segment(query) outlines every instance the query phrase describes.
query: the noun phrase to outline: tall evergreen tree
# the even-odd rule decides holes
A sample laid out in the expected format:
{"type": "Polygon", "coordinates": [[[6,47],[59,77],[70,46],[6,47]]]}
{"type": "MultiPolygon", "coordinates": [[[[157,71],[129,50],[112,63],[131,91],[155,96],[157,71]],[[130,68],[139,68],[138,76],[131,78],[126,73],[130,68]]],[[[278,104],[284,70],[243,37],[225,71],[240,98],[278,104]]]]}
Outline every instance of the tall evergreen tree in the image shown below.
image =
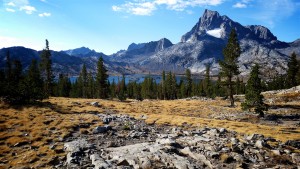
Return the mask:
{"type": "Polygon", "coordinates": [[[46,46],[41,53],[40,58],[41,56],[41,61],[40,63],[42,76],[44,77],[44,90],[45,96],[49,97],[49,96],[53,94],[53,75],[52,68],[51,53],[49,47],[49,43],[47,39],[46,40],[46,46]]]}
{"type": "Polygon", "coordinates": [[[259,76],[259,67],[257,63],[252,69],[251,71],[249,80],[247,81],[245,97],[245,102],[242,103],[242,107],[244,110],[254,108],[256,113],[258,113],[260,117],[262,117],[264,116],[264,112],[262,112],[267,110],[267,106],[263,103],[263,95],[261,95],[262,89],[262,84],[261,80],[259,76]]]}
{"type": "Polygon", "coordinates": [[[185,72],[186,80],[186,95],[187,97],[191,97],[192,95],[192,84],[193,80],[192,82],[191,72],[190,69],[186,69],[186,74],[185,72]]]}
{"type": "Polygon", "coordinates": [[[287,78],[286,83],[287,81],[286,85],[287,83],[287,88],[289,88],[297,85],[298,84],[297,81],[297,74],[299,70],[299,66],[298,61],[297,61],[295,52],[294,51],[291,55],[291,57],[288,63],[287,78]]]}
{"type": "Polygon", "coordinates": [[[96,83],[96,87],[97,95],[98,97],[103,99],[108,98],[109,91],[108,84],[108,80],[107,69],[105,67],[104,62],[102,56],[101,56],[98,61],[97,66],[96,83]]]}
{"type": "Polygon", "coordinates": [[[81,80],[82,84],[82,89],[81,87],[82,92],[82,96],[83,98],[87,98],[88,92],[88,75],[87,71],[86,66],[84,63],[80,74],[80,78],[82,81],[81,80]]]}
{"type": "Polygon", "coordinates": [[[57,88],[56,90],[57,94],[56,95],[60,97],[68,97],[70,96],[71,84],[71,83],[67,75],[61,74],[59,74],[59,77],[56,88],[57,88]]]}
{"type": "Polygon", "coordinates": [[[116,84],[114,78],[110,86],[110,98],[112,99],[116,97],[116,84]]]}
{"type": "MultiPolygon", "coordinates": [[[[179,83],[179,93],[178,97],[180,98],[184,98],[188,96],[187,95],[186,93],[187,93],[186,89],[187,91],[186,86],[183,79],[181,79],[179,83]]],[[[193,85],[191,88],[191,95],[193,90],[193,85]]]]}
{"type": "Polygon", "coordinates": [[[122,80],[118,80],[117,91],[117,93],[116,91],[119,100],[122,101],[126,100],[126,85],[125,80],[125,76],[123,73],[122,78],[122,80]]]}
{"type": "Polygon", "coordinates": [[[205,87],[205,93],[207,97],[212,97],[212,84],[210,78],[210,73],[211,65],[209,64],[206,65],[205,79],[204,83],[205,87]]]}
{"type": "Polygon", "coordinates": [[[93,77],[91,72],[88,73],[87,82],[87,98],[94,98],[95,96],[95,82],[94,77],[93,77]]]}
{"type": "Polygon", "coordinates": [[[235,29],[232,29],[232,30],[229,36],[228,42],[226,46],[223,50],[224,60],[219,62],[221,68],[220,72],[221,76],[226,78],[226,83],[223,83],[227,86],[228,90],[228,94],[230,98],[231,106],[234,106],[234,102],[233,93],[234,91],[233,86],[234,84],[232,80],[233,76],[239,74],[237,62],[238,57],[240,56],[241,52],[240,46],[238,41],[237,36],[235,29]]]}
{"type": "Polygon", "coordinates": [[[162,87],[162,94],[164,101],[166,98],[166,75],[164,70],[162,73],[162,74],[161,89],[162,87]]]}
{"type": "Polygon", "coordinates": [[[40,71],[38,67],[37,61],[34,59],[33,59],[26,75],[25,78],[24,82],[22,83],[21,92],[22,96],[24,101],[29,102],[31,102],[37,100],[41,100],[45,98],[46,96],[44,95],[43,88],[43,80],[41,76],[40,71]]]}

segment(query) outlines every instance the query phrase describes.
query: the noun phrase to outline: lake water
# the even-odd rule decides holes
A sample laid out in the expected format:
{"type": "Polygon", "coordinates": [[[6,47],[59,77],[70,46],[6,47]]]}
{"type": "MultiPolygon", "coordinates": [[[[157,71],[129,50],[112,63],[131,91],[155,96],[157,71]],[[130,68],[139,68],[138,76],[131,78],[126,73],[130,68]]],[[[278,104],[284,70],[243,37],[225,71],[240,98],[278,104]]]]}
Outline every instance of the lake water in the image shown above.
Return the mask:
{"type": "MultiPolygon", "coordinates": [[[[131,75],[125,75],[125,83],[128,84],[129,82],[133,82],[136,81],[138,83],[142,83],[146,77],[150,76],[145,74],[133,74],[131,75]]],[[[113,75],[108,77],[109,82],[112,83],[114,81],[116,83],[117,83],[122,80],[122,76],[115,76],[113,75]]],[[[160,75],[150,75],[156,82],[156,83],[160,83],[162,76],[160,75]]],[[[176,79],[177,83],[179,83],[181,79],[185,79],[185,77],[180,75],[176,75],[176,79]]],[[[71,83],[74,83],[78,77],[77,76],[75,77],[70,77],[71,83]]],[[[200,77],[193,76],[195,77],[192,77],[194,81],[199,81],[200,79],[200,77]]]]}

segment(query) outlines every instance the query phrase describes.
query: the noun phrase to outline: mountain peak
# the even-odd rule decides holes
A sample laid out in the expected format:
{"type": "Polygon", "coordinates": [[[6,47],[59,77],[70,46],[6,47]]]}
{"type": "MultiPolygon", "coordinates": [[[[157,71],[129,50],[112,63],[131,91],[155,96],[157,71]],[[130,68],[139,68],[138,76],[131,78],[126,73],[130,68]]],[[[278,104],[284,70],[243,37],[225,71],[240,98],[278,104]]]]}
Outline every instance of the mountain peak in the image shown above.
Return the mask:
{"type": "Polygon", "coordinates": [[[204,14],[203,12],[202,18],[208,19],[209,18],[220,17],[219,13],[217,11],[213,11],[211,10],[205,9],[204,14]]]}

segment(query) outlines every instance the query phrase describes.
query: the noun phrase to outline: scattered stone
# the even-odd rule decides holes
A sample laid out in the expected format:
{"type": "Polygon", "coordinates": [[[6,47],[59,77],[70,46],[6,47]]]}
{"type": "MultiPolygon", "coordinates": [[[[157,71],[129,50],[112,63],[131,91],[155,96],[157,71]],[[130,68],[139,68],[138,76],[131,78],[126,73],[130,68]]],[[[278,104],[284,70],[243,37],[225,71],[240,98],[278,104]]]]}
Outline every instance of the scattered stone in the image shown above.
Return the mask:
{"type": "Polygon", "coordinates": [[[263,140],[257,140],[255,144],[256,147],[262,149],[262,148],[267,146],[267,143],[263,140]]]}
{"type": "Polygon", "coordinates": [[[95,107],[99,107],[99,102],[91,102],[90,104],[95,107]]]}
{"type": "Polygon", "coordinates": [[[97,154],[94,154],[90,156],[90,158],[92,161],[92,163],[95,167],[95,169],[101,169],[105,168],[103,169],[110,168],[111,166],[111,164],[107,162],[97,154]]]}
{"type": "Polygon", "coordinates": [[[97,126],[97,127],[93,129],[93,134],[106,133],[107,131],[112,129],[111,126],[107,125],[103,126],[97,126]]]}
{"type": "MultiPolygon", "coordinates": [[[[274,167],[285,168],[296,168],[299,163],[299,154],[291,152],[293,146],[297,146],[297,142],[293,141],[282,144],[271,138],[266,138],[262,135],[254,134],[242,138],[235,132],[227,130],[223,128],[218,129],[205,127],[207,128],[188,129],[184,127],[159,126],[155,124],[147,125],[141,118],[137,119],[131,117],[127,115],[106,114],[96,113],[103,122],[111,125],[99,126],[87,135],[81,134],[82,138],[74,141],[65,143],[64,149],[67,154],[63,163],[57,163],[58,168],[87,168],[91,169],[114,168],[118,169],[125,168],[140,168],[144,169],[153,168],[177,168],[181,169],[198,168],[266,168],[275,161],[274,167]],[[279,159],[283,156],[283,160],[288,161],[277,165],[276,163],[279,159]],[[276,142],[272,147],[267,144],[268,141],[276,142]],[[271,156],[270,152],[276,154],[271,156]],[[124,131],[124,126],[128,127],[124,131]]],[[[70,139],[75,139],[71,136],[70,139]]]]}
{"type": "Polygon", "coordinates": [[[284,144],[290,146],[291,146],[295,148],[300,149],[300,141],[293,140],[289,140],[284,144]]]}
{"type": "Polygon", "coordinates": [[[280,156],[281,154],[279,150],[271,150],[272,153],[276,155],[280,156]]]}
{"type": "MultiPolygon", "coordinates": [[[[296,163],[294,164],[300,165],[300,154],[298,153],[292,153],[291,155],[293,163],[296,163]]],[[[299,167],[299,166],[298,165],[298,167],[299,167]]]]}

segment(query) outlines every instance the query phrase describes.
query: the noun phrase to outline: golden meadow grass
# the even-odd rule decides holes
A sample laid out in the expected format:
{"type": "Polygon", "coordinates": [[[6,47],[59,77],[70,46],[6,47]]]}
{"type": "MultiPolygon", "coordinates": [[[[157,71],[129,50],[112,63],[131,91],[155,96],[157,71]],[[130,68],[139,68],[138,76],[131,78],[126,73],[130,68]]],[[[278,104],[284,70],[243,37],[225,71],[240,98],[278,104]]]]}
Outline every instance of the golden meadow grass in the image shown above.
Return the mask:
{"type": "MultiPolygon", "coordinates": [[[[77,130],[79,126],[84,126],[84,124],[89,124],[89,128],[81,127],[78,132],[90,133],[93,128],[103,124],[96,113],[112,113],[127,114],[136,118],[140,118],[142,114],[147,116],[146,122],[151,124],[168,125],[172,125],[188,127],[217,127],[235,131],[241,134],[248,134],[257,133],[272,137],[283,142],[300,138],[300,127],[291,127],[283,125],[263,125],[258,123],[259,119],[254,116],[245,117],[242,121],[226,120],[222,120],[214,118],[221,114],[232,115],[237,115],[242,112],[239,101],[234,109],[229,107],[228,101],[218,99],[205,101],[197,100],[174,100],[168,101],[150,100],[140,101],[128,100],[124,102],[113,100],[87,99],[65,98],[53,97],[37,105],[18,107],[14,107],[8,106],[2,103],[0,109],[0,161],[4,162],[7,161],[10,165],[17,166],[29,166],[38,167],[40,166],[47,167],[47,165],[42,165],[50,162],[55,156],[62,157],[66,155],[62,150],[63,146],[62,140],[66,137],[68,137],[77,130]],[[98,101],[101,106],[97,108],[89,104],[94,101],[98,101]]],[[[298,106],[299,102],[294,100],[291,102],[279,102],[274,104],[290,105],[291,104],[298,106]]],[[[286,113],[277,111],[270,110],[270,113],[286,113]]],[[[295,94],[291,96],[295,99],[295,94]]]]}

